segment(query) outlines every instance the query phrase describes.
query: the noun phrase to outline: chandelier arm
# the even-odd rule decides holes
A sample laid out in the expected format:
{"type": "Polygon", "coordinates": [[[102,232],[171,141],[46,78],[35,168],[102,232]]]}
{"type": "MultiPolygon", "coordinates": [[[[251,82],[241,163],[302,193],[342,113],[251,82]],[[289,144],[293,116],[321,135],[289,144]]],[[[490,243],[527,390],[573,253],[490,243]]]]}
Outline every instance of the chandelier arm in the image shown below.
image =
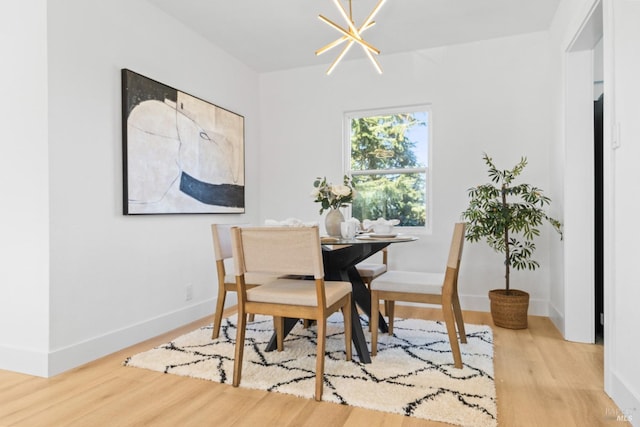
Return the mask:
{"type": "Polygon", "coordinates": [[[377,70],[378,73],[381,74],[383,73],[380,65],[376,59],[371,53],[369,50],[365,49],[363,49],[376,70],[377,70]]]}
{"type": "MultiPolygon", "coordinates": [[[[315,55],[320,55],[333,48],[341,44],[348,39],[346,36],[342,36],[342,37],[328,44],[317,50],[316,49],[315,55]]],[[[368,24],[368,26],[363,28],[360,30],[360,34],[361,34],[368,29],[374,26],[377,23],[374,21],[368,24]]]]}
{"type": "Polygon", "coordinates": [[[367,18],[364,22],[361,28],[364,28],[368,26],[373,20],[375,16],[386,1],[387,0],[380,0],[376,6],[374,8],[367,18]]]}
{"type": "Polygon", "coordinates": [[[320,55],[337,46],[341,44],[348,39],[346,36],[343,36],[315,51],[315,55],[320,55]]]}
{"type": "Polygon", "coordinates": [[[322,15],[319,15],[319,19],[326,23],[341,33],[345,36],[376,54],[380,54],[379,50],[365,41],[356,37],[355,35],[349,32],[322,15]]]}
{"type": "Polygon", "coordinates": [[[360,26],[362,27],[358,29],[359,34],[363,34],[362,33],[375,25],[376,25],[376,21],[372,21],[366,26],[360,26]]]}
{"type": "Polygon", "coordinates": [[[358,39],[362,39],[359,33],[359,31],[356,27],[351,17],[347,15],[347,13],[344,8],[339,1],[340,0],[333,0],[336,6],[343,17],[348,24],[351,31],[358,39]]]}
{"type": "Polygon", "coordinates": [[[350,40],[328,69],[326,73],[329,76],[341,60],[343,58],[354,43],[354,40],[350,40]]]}

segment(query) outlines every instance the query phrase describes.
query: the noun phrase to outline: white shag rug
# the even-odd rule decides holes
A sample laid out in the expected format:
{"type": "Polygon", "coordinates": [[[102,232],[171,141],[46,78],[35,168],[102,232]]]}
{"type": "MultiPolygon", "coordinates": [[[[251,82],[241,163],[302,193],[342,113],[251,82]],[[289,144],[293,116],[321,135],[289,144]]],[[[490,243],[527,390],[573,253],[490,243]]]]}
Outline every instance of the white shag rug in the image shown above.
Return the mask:
{"type": "MultiPolygon", "coordinates": [[[[337,313],[328,318],[323,401],[332,402],[465,426],[489,427],[498,425],[493,364],[493,335],[490,326],[465,324],[468,344],[461,344],[463,369],[455,369],[445,325],[441,322],[412,319],[396,319],[393,336],[379,333],[378,353],[369,364],[361,364],[354,349],[352,362],[345,361],[343,325],[342,315],[337,313]]],[[[313,400],[315,386],[316,333],[315,325],[305,330],[300,321],[286,338],[284,352],[265,352],[264,349],[273,332],[272,317],[256,316],[255,321],[247,324],[241,387],[286,393],[313,400]]],[[[236,331],[236,315],[223,320],[219,339],[211,340],[211,325],[186,334],[158,347],[126,359],[124,365],[229,384],[232,382],[236,331]]],[[[364,318],[363,327],[370,349],[370,335],[364,318]]]]}

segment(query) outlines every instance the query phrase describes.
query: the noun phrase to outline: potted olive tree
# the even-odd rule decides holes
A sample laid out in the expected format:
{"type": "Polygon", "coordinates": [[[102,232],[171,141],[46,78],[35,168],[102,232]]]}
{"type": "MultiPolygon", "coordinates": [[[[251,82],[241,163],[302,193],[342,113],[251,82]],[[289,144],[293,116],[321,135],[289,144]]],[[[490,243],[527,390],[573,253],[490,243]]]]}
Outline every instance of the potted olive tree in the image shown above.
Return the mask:
{"type": "Polygon", "coordinates": [[[490,157],[485,153],[483,158],[488,168],[488,173],[491,183],[484,184],[468,189],[469,203],[468,208],[461,214],[467,223],[465,238],[471,242],[485,240],[492,249],[504,255],[505,275],[505,288],[490,290],[491,313],[494,323],[498,326],[514,329],[527,329],[527,314],[529,302],[529,293],[510,287],[510,268],[534,270],[539,267],[539,263],[532,258],[535,251],[534,238],[540,235],[540,229],[543,223],[548,222],[562,236],[562,224],[547,214],[544,207],[551,203],[550,198],[544,195],[542,190],[529,184],[517,184],[513,181],[519,176],[527,164],[527,160],[525,156],[510,170],[498,170],[490,157]]]}

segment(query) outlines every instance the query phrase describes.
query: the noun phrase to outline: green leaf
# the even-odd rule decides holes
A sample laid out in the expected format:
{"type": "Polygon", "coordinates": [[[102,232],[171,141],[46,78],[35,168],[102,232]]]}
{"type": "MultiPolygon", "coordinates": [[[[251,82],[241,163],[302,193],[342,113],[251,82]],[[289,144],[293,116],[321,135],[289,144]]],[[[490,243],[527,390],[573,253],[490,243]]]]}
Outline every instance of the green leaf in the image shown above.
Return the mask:
{"type": "Polygon", "coordinates": [[[504,255],[505,277],[507,284],[509,279],[509,268],[534,270],[540,266],[534,258],[535,248],[534,239],[541,235],[541,227],[546,220],[562,238],[562,224],[544,211],[543,206],[551,204],[551,199],[545,195],[541,189],[526,183],[515,184],[516,178],[520,176],[527,165],[527,157],[521,157],[520,161],[510,169],[499,170],[490,156],[483,152],[483,157],[491,183],[469,188],[467,192],[469,199],[468,207],[461,215],[467,225],[465,239],[471,242],[485,241],[493,250],[504,255]]]}

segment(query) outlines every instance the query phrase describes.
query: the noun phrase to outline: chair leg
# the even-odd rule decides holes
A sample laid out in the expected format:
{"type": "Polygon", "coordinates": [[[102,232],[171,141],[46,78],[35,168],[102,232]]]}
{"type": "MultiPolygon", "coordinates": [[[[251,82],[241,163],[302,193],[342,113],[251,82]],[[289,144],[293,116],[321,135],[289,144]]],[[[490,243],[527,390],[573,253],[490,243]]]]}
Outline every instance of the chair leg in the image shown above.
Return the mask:
{"type": "Polygon", "coordinates": [[[385,303],[389,306],[387,307],[388,325],[388,333],[389,335],[393,335],[394,318],[395,306],[395,301],[391,300],[389,300],[385,303]]]}
{"type": "Polygon", "coordinates": [[[252,313],[248,315],[248,321],[250,322],[254,322],[255,318],[255,315],[252,313]]]}
{"type": "Polygon", "coordinates": [[[283,344],[284,338],[284,317],[280,317],[274,316],[273,319],[274,324],[274,328],[276,332],[277,351],[281,352],[284,348],[283,344]]]}
{"type": "Polygon", "coordinates": [[[316,377],[315,400],[320,401],[322,400],[323,388],[323,381],[325,354],[326,332],[326,317],[321,319],[317,319],[317,344],[316,377]]]}
{"type": "Polygon", "coordinates": [[[242,363],[245,336],[246,322],[246,315],[243,310],[238,313],[237,330],[236,336],[235,353],[234,367],[233,378],[233,386],[235,387],[239,386],[241,377],[242,363]]]}
{"type": "MultiPolygon", "coordinates": [[[[372,282],[371,278],[367,277],[361,277],[362,280],[365,285],[366,285],[367,289],[371,295],[371,288],[370,290],[371,280],[372,282]]],[[[371,320],[370,322],[369,320],[368,329],[370,333],[372,329],[372,327],[371,320]]]]}
{"type": "Polygon", "coordinates": [[[454,294],[452,298],[453,311],[455,316],[460,342],[467,343],[466,333],[465,330],[463,318],[460,304],[459,299],[457,294],[454,294]]]}
{"type": "Polygon", "coordinates": [[[377,351],[377,343],[379,323],[379,297],[377,291],[371,291],[371,316],[370,320],[371,330],[371,355],[376,357],[377,351]]]}
{"type": "Polygon", "coordinates": [[[454,361],[454,366],[459,369],[463,368],[460,348],[456,331],[454,315],[453,310],[453,306],[451,301],[443,301],[442,308],[445,322],[453,355],[454,361]]]}
{"type": "Polygon", "coordinates": [[[216,339],[219,337],[219,333],[221,325],[222,316],[224,309],[225,302],[226,296],[226,291],[223,286],[219,286],[218,293],[218,297],[216,305],[216,310],[214,316],[213,328],[212,335],[212,339],[216,339]]]}
{"type": "MultiPolygon", "coordinates": [[[[371,291],[370,287],[373,279],[371,278],[362,278],[363,281],[367,287],[370,292],[372,292],[371,291]]],[[[383,313],[384,315],[388,315],[388,303],[385,299],[384,304],[384,309],[383,313]]],[[[369,331],[371,331],[371,323],[369,323],[369,331]]]]}
{"type": "Polygon", "coordinates": [[[346,360],[348,361],[352,360],[352,308],[351,295],[348,295],[348,300],[346,305],[342,308],[344,320],[345,336],[345,340],[346,360]]]}

